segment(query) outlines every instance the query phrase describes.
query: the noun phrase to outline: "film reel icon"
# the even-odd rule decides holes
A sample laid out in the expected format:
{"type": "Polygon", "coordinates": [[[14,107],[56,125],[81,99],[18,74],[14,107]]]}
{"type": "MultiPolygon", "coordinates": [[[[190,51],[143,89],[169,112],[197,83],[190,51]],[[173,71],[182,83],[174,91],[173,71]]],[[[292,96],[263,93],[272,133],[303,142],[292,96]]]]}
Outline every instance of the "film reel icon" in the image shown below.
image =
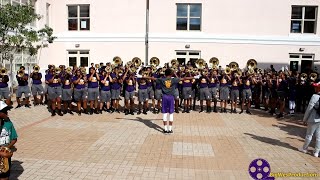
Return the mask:
{"type": "Polygon", "coordinates": [[[251,177],[255,180],[262,180],[268,178],[270,174],[271,170],[269,163],[266,160],[262,159],[255,159],[250,163],[249,168],[248,170],[251,177]]]}

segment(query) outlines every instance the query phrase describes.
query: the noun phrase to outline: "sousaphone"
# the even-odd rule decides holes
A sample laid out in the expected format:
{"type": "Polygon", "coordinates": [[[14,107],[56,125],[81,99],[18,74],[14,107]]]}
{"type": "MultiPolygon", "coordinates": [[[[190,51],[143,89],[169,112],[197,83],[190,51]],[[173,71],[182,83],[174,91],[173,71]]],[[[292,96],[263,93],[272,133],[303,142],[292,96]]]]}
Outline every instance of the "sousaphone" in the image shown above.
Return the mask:
{"type": "Polygon", "coordinates": [[[160,62],[159,58],[155,57],[152,57],[150,60],[150,64],[151,66],[155,66],[155,67],[159,66],[160,62]]]}

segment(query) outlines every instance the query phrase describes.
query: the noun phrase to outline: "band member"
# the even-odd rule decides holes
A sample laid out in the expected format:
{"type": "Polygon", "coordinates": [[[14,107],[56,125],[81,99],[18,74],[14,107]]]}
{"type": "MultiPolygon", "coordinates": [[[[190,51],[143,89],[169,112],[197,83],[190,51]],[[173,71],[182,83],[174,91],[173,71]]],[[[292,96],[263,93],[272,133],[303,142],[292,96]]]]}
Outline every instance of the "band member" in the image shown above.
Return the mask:
{"type": "Polygon", "coordinates": [[[271,109],[269,113],[272,115],[274,115],[276,113],[275,110],[276,109],[278,96],[277,91],[277,78],[276,74],[273,74],[271,79],[270,80],[268,86],[269,84],[270,93],[271,91],[270,96],[270,107],[271,109]]]}
{"type": "Polygon", "coordinates": [[[32,80],[32,84],[31,88],[32,94],[34,98],[34,105],[43,105],[44,89],[42,85],[42,80],[41,82],[42,77],[42,73],[39,72],[39,67],[35,67],[37,66],[33,67],[34,71],[32,72],[30,76],[32,80]],[[37,95],[40,95],[40,99],[37,98],[37,95]]]}
{"type": "Polygon", "coordinates": [[[227,112],[226,109],[227,103],[229,99],[229,84],[228,82],[232,81],[231,80],[230,76],[229,76],[225,74],[220,77],[221,78],[220,81],[220,85],[219,89],[220,97],[219,95],[220,100],[221,114],[222,112],[226,113],[227,112]]]}
{"type": "Polygon", "coordinates": [[[208,88],[208,84],[209,80],[207,76],[206,75],[202,75],[199,79],[199,86],[200,90],[199,88],[200,96],[200,108],[201,108],[199,112],[199,113],[203,112],[203,102],[205,99],[207,108],[207,113],[210,113],[211,111],[211,100],[212,98],[208,88]]]}
{"type": "Polygon", "coordinates": [[[48,98],[51,102],[51,107],[52,115],[50,116],[55,116],[56,114],[56,106],[58,110],[58,112],[57,112],[59,116],[63,116],[63,114],[61,112],[61,99],[62,95],[61,82],[61,77],[60,77],[58,72],[54,72],[54,70],[52,66],[50,70],[48,73],[45,78],[47,83],[48,83],[48,98]]]}
{"type": "MultiPolygon", "coordinates": [[[[159,83],[155,82],[154,81],[155,85],[155,98],[157,101],[157,109],[156,113],[159,114],[161,107],[162,95],[163,95],[162,93],[161,84],[158,82],[159,83]]],[[[154,76],[152,77],[157,78],[162,78],[164,77],[164,73],[163,75],[162,71],[160,68],[158,71],[158,73],[154,74],[154,76]],[[161,70],[161,72],[159,72],[160,70],[161,70]]]]}
{"type": "Polygon", "coordinates": [[[1,125],[0,142],[0,146],[3,147],[10,149],[10,152],[2,151],[0,153],[0,157],[3,158],[8,158],[9,170],[5,173],[0,173],[0,179],[9,180],[11,168],[11,158],[13,154],[14,149],[14,145],[17,141],[18,136],[14,126],[12,122],[10,120],[8,116],[8,110],[12,108],[2,101],[0,101],[0,117],[1,125]]]}
{"type": "Polygon", "coordinates": [[[9,80],[9,76],[6,74],[1,74],[0,77],[0,96],[5,99],[5,101],[8,106],[11,105],[11,96],[8,85],[9,80]]]}
{"type": "Polygon", "coordinates": [[[237,113],[236,109],[237,105],[237,102],[239,98],[239,89],[240,83],[241,81],[239,76],[235,76],[231,81],[232,82],[231,89],[231,113],[237,113]]]}
{"type": "Polygon", "coordinates": [[[72,74],[66,73],[62,76],[61,75],[62,89],[62,99],[63,105],[64,111],[63,109],[63,114],[67,114],[68,113],[72,115],[74,115],[72,111],[72,104],[71,104],[73,96],[72,95],[73,91],[72,90],[72,74]]]}
{"type": "Polygon", "coordinates": [[[172,127],[173,123],[173,118],[175,97],[175,89],[180,80],[184,81],[185,80],[189,79],[190,80],[194,78],[195,77],[176,78],[177,77],[173,78],[172,77],[174,74],[172,70],[168,68],[168,69],[165,70],[165,78],[164,78],[144,77],[147,79],[151,79],[156,81],[156,82],[161,84],[163,94],[162,103],[163,122],[164,124],[164,133],[173,133],[172,127]],[[167,121],[167,117],[169,114],[169,125],[168,127],[167,121]]]}
{"type": "MultiPolygon", "coordinates": [[[[122,77],[123,78],[121,73],[119,73],[119,69],[120,68],[116,67],[114,73],[111,74],[112,80],[111,89],[111,93],[112,105],[114,109],[115,112],[120,113],[119,107],[120,93],[123,81],[122,77]]],[[[113,112],[113,111],[114,110],[110,111],[113,112]]]]}
{"type": "Polygon", "coordinates": [[[100,85],[101,89],[100,94],[100,110],[101,112],[104,108],[104,104],[105,102],[106,110],[106,111],[110,113],[111,112],[110,108],[111,96],[110,88],[111,90],[111,79],[110,72],[108,72],[102,71],[102,75],[100,79],[100,85]]]}
{"type": "Polygon", "coordinates": [[[295,104],[296,96],[297,95],[296,92],[297,81],[296,74],[297,73],[293,72],[290,75],[289,80],[288,78],[289,92],[289,98],[288,96],[289,104],[289,113],[290,115],[294,115],[295,111],[296,102],[295,104]]]}
{"type": "Polygon", "coordinates": [[[267,75],[263,77],[262,82],[262,97],[265,110],[266,111],[268,111],[269,105],[269,98],[271,93],[269,88],[270,78],[271,78],[269,74],[267,74],[267,75]]]}
{"type": "MultiPolygon", "coordinates": [[[[179,81],[176,85],[175,83],[174,98],[174,103],[175,109],[175,113],[179,113],[179,98],[180,100],[179,94],[180,96],[179,89],[180,88],[179,81]]],[[[173,71],[175,77],[178,78],[180,77],[173,71]]]]}
{"type": "MultiPolygon", "coordinates": [[[[147,84],[148,88],[147,87],[148,94],[148,98],[152,100],[152,105],[154,115],[156,113],[155,104],[154,92],[153,81],[151,80],[147,80],[147,84]]],[[[153,76],[154,74],[153,75],[152,70],[149,66],[147,69],[148,73],[149,76],[153,76]]]]}
{"type": "Polygon", "coordinates": [[[298,150],[304,153],[307,153],[308,149],[309,146],[315,133],[316,137],[315,149],[312,156],[317,157],[319,156],[320,148],[320,138],[319,134],[320,130],[320,117],[318,108],[320,108],[319,102],[320,94],[320,85],[319,80],[316,80],[313,84],[313,86],[315,90],[315,94],[311,97],[310,101],[303,118],[304,124],[307,125],[307,130],[304,145],[298,150]]]}
{"type": "Polygon", "coordinates": [[[30,89],[28,85],[28,81],[29,75],[25,73],[25,67],[23,66],[21,66],[19,72],[18,70],[18,74],[16,76],[18,83],[18,87],[16,95],[17,102],[18,104],[16,108],[20,108],[21,107],[21,103],[20,99],[22,95],[23,94],[24,94],[26,101],[25,107],[31,108],[30,107],[29,102],[29,98],[31,95],[30,89]]]}
{"type": "Polygon", "coordinates": [[[255,79],[251,77],[253,75],[249,75],[249,77],[244,77],[242,87],[243,85],[242,94],[242,101],[241,110],[239,114],[242,114],[244,109],[245,104],[246,102],[247,109],[246,107],[246,112],[247,114],[251,114],[250,107],[251,109],[252,94],[251,87],[251,83],[252,85],[255,81],[255,79]]]}
{"type": "MultiPolygon", "coordinates": [[[[136,84],[135,75],[134,73],[130,73],[128,77],[124,76],[125,78],[126,87],[125,92],[125,115],[132,114],[130,115],[134,115],[134,99],[136,84]],[[129,102],[130,100],[130,104],[129,102]]],[[[127,69],[126,73],[127,75],[127,70],[128,71],[127,69]]]]}
{"type": "MultiPolygon", "coordinates": [[[[190,113],[190,109],[189,109],[191,105],[191,102],[194,94],[192,88],[192,80],[187,79],[187,80],[182,81],[182,97],[184,101],[184,111],[183,109],[182,113],[190,113]]],[[[191,76],[190,72],[186,72],[185,76],[183,77],[191,77],[191,76]]]]}
{"type": "Polygon", "coordinates": [[[147,81],[148,81],[143,75],[143,77],[138,79],[137,81],[138,85],[138,96],[139,106],[138,113],[136,114],[141,114],[141,108],[143,105],[143,114],[147,114],[148,102],[148,96],[149,98],[148,92],[148,88],[147,81]]]}
{"type": "Polygon", "coordinates": [[[81,74],[83,73],[79,70],[77,70],[75,75],[72,79],[72,81],[74,85],[74,98],[77,103],[77,112],[80,117],[81,113],[81,107],[83,107],[84,113],[87,114],[87,102],[88,96],[86,88],[87,78],[85,74],[81,74]]]}
{"type": "Polygon", "coordinates": [[[213,70],[210,74],[208,85],[210,95],[211,93],[212,101],[214,104],[213,112],[217,112],[217,107],[218,93],[219,85],[219,81],[217,73],[217,70],[213,70]]]}
{"type": "Polygon", "coordinates": [[[296,87],[297,94],[299,94],[300,95],[296,97],[297,101],[297,112],[301,112],[304,113],[305,111],[306,106],[308,101],[309,101],[308,96],[309,93],[308,92],[310,84],[308,80],[305,78],[301,76],[301,73],[298,80],[298,83],[296,87]]]}
{"type": "Polygon", "coordinates": [[[280,77],[278,77],[277,82],[277,90],[279,105],[280,106],[279,108],[280,112],[277,117],[278,118],[282,118],[285,116],[283,116],[285,108],[285,101],[287,97],[288,89],[288,83],[286,79],[286,75],[284,73],[280,73],[280,77]]]}
{"type": "Polygon", "coordinates": [[[88,114],[92,115],[93,113],[98,114],[99,114],[98,106],[99,100],[100,102],[99,86],[100,77],[98,73],[93,66],[89,70],[89,74],[87,74],[88,84],[88,100],[90,104],[90,113],[88,114]]]}

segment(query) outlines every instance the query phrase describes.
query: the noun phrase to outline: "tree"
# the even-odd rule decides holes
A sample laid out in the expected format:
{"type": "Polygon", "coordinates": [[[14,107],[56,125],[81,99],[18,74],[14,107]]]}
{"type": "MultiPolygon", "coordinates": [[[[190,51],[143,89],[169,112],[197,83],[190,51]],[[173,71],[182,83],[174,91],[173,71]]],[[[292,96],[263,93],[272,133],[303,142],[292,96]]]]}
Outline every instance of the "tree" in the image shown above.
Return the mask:
{"type": "Polygon", "coordinates": [[[51,44],[56,37],[53,36],[53,29],[47,26],[39,30],[36,30],[30,26],[31,23],[42,18],[40,15],[35,13],[33,6],[29,5],[13,5],[7,4],[7,5],[0,7],[0,52],[2,55],[2,59],[10,62],[11,93],[13,89],[13,76],[12,69],[14,57],[14,53],[19,53],[23,51],[28,51],[31,57],[37,54],[39,49],[43,47],[42,44],[45,40],[51,44]]]}

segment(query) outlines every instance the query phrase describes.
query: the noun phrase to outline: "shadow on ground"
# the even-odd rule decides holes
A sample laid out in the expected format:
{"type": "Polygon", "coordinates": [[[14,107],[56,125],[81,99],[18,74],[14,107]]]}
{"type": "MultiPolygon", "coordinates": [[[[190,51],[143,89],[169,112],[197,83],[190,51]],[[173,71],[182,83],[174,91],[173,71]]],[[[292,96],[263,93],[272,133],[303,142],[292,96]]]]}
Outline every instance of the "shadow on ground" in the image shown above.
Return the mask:
{"type": "Polygon", "coordinates": [[[160,119],[143,119],[140,117],[136,117],[136,119],[120,118],[115,118],[117,119],[130,120],[140,122],[144,124],[148,127],[156,130],[160,132],[163,132],[164,129],[158,125],[152,122],[152,120],[162,120],[160,119]]]}
{"type": "Polygon", "coordinates": [[[21,165],[23,162],[15,160],[14,159],[11,163],[11,171],[10,180],[14,180],[19,179],[19,176],[24,172],[24,168],[21,165]]]}

